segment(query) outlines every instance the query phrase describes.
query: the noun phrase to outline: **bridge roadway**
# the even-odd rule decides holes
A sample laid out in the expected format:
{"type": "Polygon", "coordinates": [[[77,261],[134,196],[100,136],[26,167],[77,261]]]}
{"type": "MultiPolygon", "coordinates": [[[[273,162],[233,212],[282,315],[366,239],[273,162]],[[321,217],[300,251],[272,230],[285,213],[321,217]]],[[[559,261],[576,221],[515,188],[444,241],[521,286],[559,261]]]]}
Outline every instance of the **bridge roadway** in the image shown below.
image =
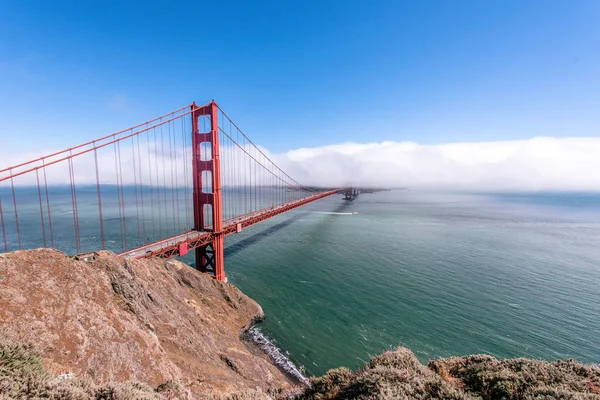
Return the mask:
{"type": "MultiPolygon", "coordinates": [[[[140,258],[156,257],[169,258],[184,255],[190,250],[203,246],[213,241],[216,234],[209,230],[205,231],[191,231],[162,240],[147,244],[119,254],[126,257],[139,259],[140,258]]],[[[228,235],[239,232],[244,229],[270,218],[304,205],[334,194],[346,191],[348,189],[344,188],[321,192],[295,201],[285,203],[272,207],[265,208],[227,220],[223,222],[223,234],[228,235]]]]}

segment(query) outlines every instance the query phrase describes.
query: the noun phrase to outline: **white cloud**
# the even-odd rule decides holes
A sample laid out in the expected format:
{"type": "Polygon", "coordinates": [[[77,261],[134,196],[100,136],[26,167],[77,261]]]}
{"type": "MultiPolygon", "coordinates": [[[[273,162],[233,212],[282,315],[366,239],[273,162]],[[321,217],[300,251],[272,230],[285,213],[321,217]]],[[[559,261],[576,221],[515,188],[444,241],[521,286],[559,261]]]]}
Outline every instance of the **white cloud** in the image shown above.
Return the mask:
{"type": "MultiPolygon", "coordinates": [[[[600,138],[564,138],[539,137],[531,139],[517,141],[466,143],[452,143],[437,145],[422,145],[414,142],[346,143],[314,148],[303,148],[279,154],[273,154],[261,148],[272,160],[291,176],[305,185],[328,186],[339,186],[349,184],[359,186],[385,186],[419,188],[472,190],[507,190],[524,191],[547,190],[583,190],[600,191],[600,138]]],[[[189,163],[189,158],[182,149],[172,151],[177,155],[175,162],[171,165],[169,153],[143,141],[141,145],[143,180],[146,184],[151,180],[162,182],[163,172],[168,176],[176,169],[180,184],[184,177],[184,163],[189,163]]],[[[91,184],[96,182],[93,152],[75,160],[76,174],[77,184],[91,184]]],[[[114,147],[99,152],[99,172],[101,183],[116,183],[114,147]]],[[[133,160],[136,155],[128,143],[123,143],[121,150],[123,184],[133,183],[133,160]]],[[[68,163],[49,168],[49,183],[69,183],[68,163]]],[[[9,154],[0,154],[1,168],[41,154],[22,154],[16,157],[9,154]]],[[[35,184],[35,173],[15,179],[16,185],[35,184]]],[[[224,179],[233,177],[224,164],[222,168],[224,179]]],[[[227,163],[229,147],[222,150],[223,163],[227,163]]],[[[234,181],[247,182],[234,177],[234,181]]],[[[191,172],[188,168],[188,180],[191,172]]]]}
{"type": "Polygon", "coordinates": [[[277,163],[303,183],[337,186],[348,182],[358,186],[375,186],[414,187],[444,189],[493,190],[600,190],[600,138],[564,138],[539,137],[527,140],[496,142],[452,143],[437,145],[422,145],[412,142],[386,142],[361,144],[349,143],[313,148],[304,148],[273,156],[277,163]]]}

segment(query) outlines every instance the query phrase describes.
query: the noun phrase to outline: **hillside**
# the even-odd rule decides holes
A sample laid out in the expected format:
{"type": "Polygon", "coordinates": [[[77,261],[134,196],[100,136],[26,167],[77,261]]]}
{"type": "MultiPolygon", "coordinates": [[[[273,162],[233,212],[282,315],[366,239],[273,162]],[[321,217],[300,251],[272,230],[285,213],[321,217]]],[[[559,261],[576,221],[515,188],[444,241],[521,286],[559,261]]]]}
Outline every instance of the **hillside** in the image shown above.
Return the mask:
{"type": "Polygon", "coordinates": [[[55,250],[40,249],[0,254],[0,330],[23,343],[33,343],[39,349],[45,368],[54,375],[67,374],[89,378],[96,386],[112,382],[139,381],[156,388],[169,382],[175,382],[180,391],[178,397],[199,398],[203,396],[222,395],[251,388],[269,389],[289,386],[288,380],[261,352],[239,339],[240,332],[253,321],[264,317],[261,307],[232,285],[221,283],[176,261],[154,260],[128,260],[107,252],[100,252],[96,260],[87,262],[74,260],[55,250]]]}

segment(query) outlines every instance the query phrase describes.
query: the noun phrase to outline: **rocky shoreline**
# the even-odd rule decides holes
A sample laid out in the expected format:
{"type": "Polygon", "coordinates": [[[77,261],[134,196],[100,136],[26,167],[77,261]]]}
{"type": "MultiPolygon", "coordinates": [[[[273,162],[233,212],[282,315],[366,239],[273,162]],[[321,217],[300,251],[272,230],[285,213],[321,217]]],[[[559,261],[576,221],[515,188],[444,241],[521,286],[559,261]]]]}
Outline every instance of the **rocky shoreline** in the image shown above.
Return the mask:
{"type": "Polygon", "coordinates": [[[264,335],[256,325],[253,325],[246,333],[247,337],[265,353],[270,357],[274,364],[284,372],[295,382],[306,386],[310,386],[310,381],[296,366],[282,351],[279,347],[274,344],[269,338],[264,335]]]}

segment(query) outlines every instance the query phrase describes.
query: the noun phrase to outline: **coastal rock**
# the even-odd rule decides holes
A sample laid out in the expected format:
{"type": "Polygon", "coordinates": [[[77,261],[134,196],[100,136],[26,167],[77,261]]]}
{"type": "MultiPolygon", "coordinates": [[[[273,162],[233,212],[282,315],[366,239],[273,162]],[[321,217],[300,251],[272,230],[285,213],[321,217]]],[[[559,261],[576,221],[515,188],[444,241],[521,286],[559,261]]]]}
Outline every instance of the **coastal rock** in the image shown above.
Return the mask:
{"type": "Polygon", "coordinates": [[[77,261],[56,250],[39,249],[0,254],[0,328],[39,347],[44,365],[53,375],[71,374],[88,378],[97,386],[108,382],[139,381],[155,388],[168,382],[178,382],[182,397],[198,398],[206,396],[218,396],[244,390],[281,388],[289,386],[288,379],[264,356],[240,340],[240,332],[265,315],[259,305],[232,285],[222,283],[179,262],[159,259],[129,260],[104,251],[91,261],[77,261]]]}

